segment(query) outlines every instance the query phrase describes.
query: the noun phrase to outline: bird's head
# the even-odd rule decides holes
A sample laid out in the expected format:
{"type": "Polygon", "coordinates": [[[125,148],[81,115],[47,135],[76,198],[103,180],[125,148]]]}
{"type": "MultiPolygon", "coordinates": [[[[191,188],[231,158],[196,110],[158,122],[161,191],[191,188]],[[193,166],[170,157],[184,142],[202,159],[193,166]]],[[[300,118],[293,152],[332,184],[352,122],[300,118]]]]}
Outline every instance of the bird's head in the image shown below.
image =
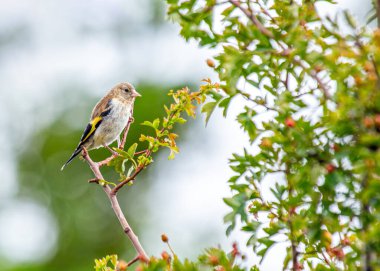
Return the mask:
{"type": "Polygon", "coordinates": [[[141,96],[130,83],[124,82],[126,83],[121,83],[115,86],[113,90],[115,95],[123,98],[127,100],[131,100],[137,97],[141,97],[141,96]]]}

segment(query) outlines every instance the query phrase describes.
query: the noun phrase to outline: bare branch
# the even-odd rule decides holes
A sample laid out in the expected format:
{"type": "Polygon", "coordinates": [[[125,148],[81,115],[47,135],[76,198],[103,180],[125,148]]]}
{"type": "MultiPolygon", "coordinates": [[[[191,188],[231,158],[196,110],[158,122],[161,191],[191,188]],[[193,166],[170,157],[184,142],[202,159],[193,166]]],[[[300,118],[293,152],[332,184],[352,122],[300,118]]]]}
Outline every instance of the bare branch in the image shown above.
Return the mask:
{"type": "Polygon", "coordinates": [[[321,253],[326,264],[330,265],[331,267],[331,264],[327,257],[326,256],[322,250],[321,253]]]}
{"type": "MultiPolygon", "coordinates": [[[[131,241],[133,245],[139,256],[139,259],[142,259],[148,261],[148,257],[142,246],[139,241],[137,235],[133,231],[125,217],[122,211],[115,193],[113,193],[109,185],[101,182],[104,178],[100,171],[99,167],[99,163],[94,162],[90,157],[85,149],[83,149],[82,154],[84,159],[86,160],[94,174],[98,183],[103,185],[101,185],[104,191],[107,195],[111,203],[112,208],[118,219],[124,231],[131,241]]],[[[93,178],[90,182],[96,182],[93,178]]]]}
{"type": "Polygon", "coordinates": [[[127,263],[128,268],[130,266],[139,260],[140,260],[140,258],[138,254],[136,257],[127,263]]]}

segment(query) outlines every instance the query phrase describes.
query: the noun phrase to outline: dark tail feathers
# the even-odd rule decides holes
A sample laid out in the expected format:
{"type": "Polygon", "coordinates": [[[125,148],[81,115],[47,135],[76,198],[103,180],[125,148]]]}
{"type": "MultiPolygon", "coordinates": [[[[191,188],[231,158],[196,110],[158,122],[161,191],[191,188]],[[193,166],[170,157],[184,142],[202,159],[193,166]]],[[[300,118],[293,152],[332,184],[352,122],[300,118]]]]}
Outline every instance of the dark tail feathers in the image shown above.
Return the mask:
{"type": "Polygon", "coordinates": [[[66,166],[67,165],[81,152],[82,148],[81,144],[80,146],[77,147],[77,148],[65,164],[62,166],[61,171],[63,171],[63,170],[66,166]]]}

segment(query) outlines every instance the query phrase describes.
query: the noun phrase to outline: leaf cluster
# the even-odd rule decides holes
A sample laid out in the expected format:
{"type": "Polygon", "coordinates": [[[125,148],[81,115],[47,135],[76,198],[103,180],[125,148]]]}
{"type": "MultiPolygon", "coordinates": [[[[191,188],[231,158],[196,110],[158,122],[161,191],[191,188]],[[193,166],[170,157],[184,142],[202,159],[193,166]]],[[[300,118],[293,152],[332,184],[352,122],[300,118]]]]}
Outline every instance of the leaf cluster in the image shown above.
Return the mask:
{"type": "Polygon", "coordinates": [[[117,255],[107,255],[107,256],[100,259],[95,259],[95,265],[94,267],[95,271],[116,271],[118,260],[118,259],[117,255]]]}
{"type": "MultiPolygon", "coordinates": [[[[143,262],[137,266],[136,270],[143,271],[161,271],[165,270],[170,271],[186,271],[207,270],[230,271],[241,271],[246,270],[237,262],[241,261],[241,255],[234,248],[229,254],[218,248],[210,248],[200,255],[196,261],[192,261],[188,259],[181,260],[175,255],[171,256],[166,252],[164,250],[160,258],[152,257],[149,259],[149,263],[143,262]]],[[[111,256],[108,256],[99,260],[95,260],[95,271],[121,271],[120,267],[123,266],[117,260],[116,254],[111,256]],[[107,264],[112,265],[109,268],[107,264]]],[[[259,270],[255,267],[251,267],[251,271],[259,270]]]]}

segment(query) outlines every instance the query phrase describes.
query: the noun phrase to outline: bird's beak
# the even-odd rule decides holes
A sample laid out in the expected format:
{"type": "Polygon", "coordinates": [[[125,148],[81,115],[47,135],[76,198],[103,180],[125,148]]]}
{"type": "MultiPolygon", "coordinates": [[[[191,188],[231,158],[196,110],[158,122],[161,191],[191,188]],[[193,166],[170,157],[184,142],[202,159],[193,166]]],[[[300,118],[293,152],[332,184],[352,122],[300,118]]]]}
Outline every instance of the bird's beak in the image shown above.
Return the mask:
{"type": "Polygon", "coordinates": [[[141,97],[141,94],[140,94],[135,90],[134,89],[132,93],[133,97],[141,97]]]}

